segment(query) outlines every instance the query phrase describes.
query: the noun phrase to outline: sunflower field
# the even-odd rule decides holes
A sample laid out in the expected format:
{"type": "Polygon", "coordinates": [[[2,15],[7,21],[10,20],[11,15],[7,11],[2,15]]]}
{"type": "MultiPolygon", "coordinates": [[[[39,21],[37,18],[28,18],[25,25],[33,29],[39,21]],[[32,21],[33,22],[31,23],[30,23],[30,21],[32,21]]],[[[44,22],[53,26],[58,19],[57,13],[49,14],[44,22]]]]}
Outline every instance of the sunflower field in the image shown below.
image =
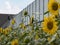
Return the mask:
{"type": "Polygon", "coordinates": [[[48,13],[51,14],[47,17],[45,16],[43,21],[38,23],[38,21],[34,19],[34,16],[31,16],[31,17],[27,14],[29,13],[26,11],[24,13],[25,18],[27,16],[29,16],[30,19],[29,24],[28,25],[24,25],[24,23],[22,20],[22,24],[21,22],[17,28],[13,28],[13,25],[16,24],[15,18],[13,19],[12,19],[11,23],[12,24],[7,27],[8,28],[2,29],[4,28],[0,27],[0,45],[60,45],[60,17],[59,13],[60,7],[60,3],[58,1],[54,0],[49,0],[48,5],[48,11],[45,12],[44,15],[48,13]],[[40,25],[40,23],[41,23],[41,24],[40,25]]]}

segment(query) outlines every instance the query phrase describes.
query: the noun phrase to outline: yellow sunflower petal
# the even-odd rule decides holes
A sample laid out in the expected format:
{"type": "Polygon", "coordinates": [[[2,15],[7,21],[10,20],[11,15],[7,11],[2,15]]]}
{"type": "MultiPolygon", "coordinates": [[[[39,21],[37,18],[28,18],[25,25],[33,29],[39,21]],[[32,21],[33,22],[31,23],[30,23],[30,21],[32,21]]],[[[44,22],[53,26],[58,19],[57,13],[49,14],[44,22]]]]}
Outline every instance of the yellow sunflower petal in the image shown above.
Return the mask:
{"type": "Polygon", "coordinates": [[[43,28],[42,26],[43,31],[49,34],[54,34],[57,30],[58,29],[57,22],[54,20],[56,19],[51,16],[50,16],[46,18],[42,24],[43,28]],[[47,20],[49,21],[46,21],[47,20]]]}
{"type": "Polygon", "coordinates": [[[16,39],[12,41],[11,44],[12,45],[18,45],[18,40],[16,39]]]}
{"type": "Polygon", "coordinates": [[[49,12],[54,15],[58,15],[59,11],[58,13],[59,10],[59,6],[60,7],[58,2],[54,0],[49,0],[48,7],[49,12]]]}

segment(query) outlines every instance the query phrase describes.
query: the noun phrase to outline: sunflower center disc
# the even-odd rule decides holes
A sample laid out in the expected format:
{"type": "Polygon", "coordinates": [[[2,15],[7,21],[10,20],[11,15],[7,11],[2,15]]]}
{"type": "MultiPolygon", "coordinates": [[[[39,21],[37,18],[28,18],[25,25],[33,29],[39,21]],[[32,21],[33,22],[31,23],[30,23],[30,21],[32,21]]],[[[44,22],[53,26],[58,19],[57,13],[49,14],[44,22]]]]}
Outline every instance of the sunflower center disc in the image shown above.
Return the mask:
{"type": "Polygon", "coordinates": [[[25,17],[28,13],[26,10],[24,13],[25,17]]]}
{"type": "Polygon", "coordinates": [[[17,43],[13,44],[16,45],[17,45],[17,43]]]}
{"type": "Polygon", "coordinates": [[[57,3],[53,3],[52,6],[52,8],[55,12],[58,8],[58,4],[57,3]]]}
{"type": "Polygon", "coordinates": [[[53,22],[48,22],[47,25],[47,26],[50,31],[53,27],[53,22]]]}

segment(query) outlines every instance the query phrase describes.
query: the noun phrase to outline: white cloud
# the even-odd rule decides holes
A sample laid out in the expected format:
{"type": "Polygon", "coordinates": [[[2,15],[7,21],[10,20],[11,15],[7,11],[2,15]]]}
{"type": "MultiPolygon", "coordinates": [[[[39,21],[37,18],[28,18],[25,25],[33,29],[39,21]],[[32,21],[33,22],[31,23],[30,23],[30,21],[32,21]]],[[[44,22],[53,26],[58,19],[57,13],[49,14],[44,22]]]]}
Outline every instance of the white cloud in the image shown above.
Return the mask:
{"type": "Polygon", "coordinates": [[[7,0],[5,3],[7,9],[11,9],[11,6],[9,2],[7,0]]]}
{"type": "Polygon", "coordinates": [[[22,10],[28,5],[35,0],[28,0],[24,1],[20,0],[22,1],[20,3],[16,3],[16,5],[12,3],[11,5],[11,2],[8,0],[7,0],[3,3],[5,4],[1,3],[3,4],[4,8],[3,6],[1,10],[0,8],[0,13],[4,13],[11,14],[16,14],[20,12],[22,10]]]}
{"type": "Polygon", "coordinates": [[[5,4],[5,8],[1,9],[0,8],[0,13],[12,14],[18,14],[16,13],[20,12],[20,10],[18,6],[11,5],[9,1],[6,1],[5,4]]]}

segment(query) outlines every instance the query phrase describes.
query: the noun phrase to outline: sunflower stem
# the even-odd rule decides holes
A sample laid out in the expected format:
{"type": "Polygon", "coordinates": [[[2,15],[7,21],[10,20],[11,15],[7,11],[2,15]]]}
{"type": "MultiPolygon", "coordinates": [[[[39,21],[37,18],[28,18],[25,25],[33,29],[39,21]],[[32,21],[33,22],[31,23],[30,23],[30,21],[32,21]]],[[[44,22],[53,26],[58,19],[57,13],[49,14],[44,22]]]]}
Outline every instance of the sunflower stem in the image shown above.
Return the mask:
{"type": "Polygon", "coordinates": [[[44,15],[50,12],[48,11],[47,10],[44,14],[44,15]]]}

